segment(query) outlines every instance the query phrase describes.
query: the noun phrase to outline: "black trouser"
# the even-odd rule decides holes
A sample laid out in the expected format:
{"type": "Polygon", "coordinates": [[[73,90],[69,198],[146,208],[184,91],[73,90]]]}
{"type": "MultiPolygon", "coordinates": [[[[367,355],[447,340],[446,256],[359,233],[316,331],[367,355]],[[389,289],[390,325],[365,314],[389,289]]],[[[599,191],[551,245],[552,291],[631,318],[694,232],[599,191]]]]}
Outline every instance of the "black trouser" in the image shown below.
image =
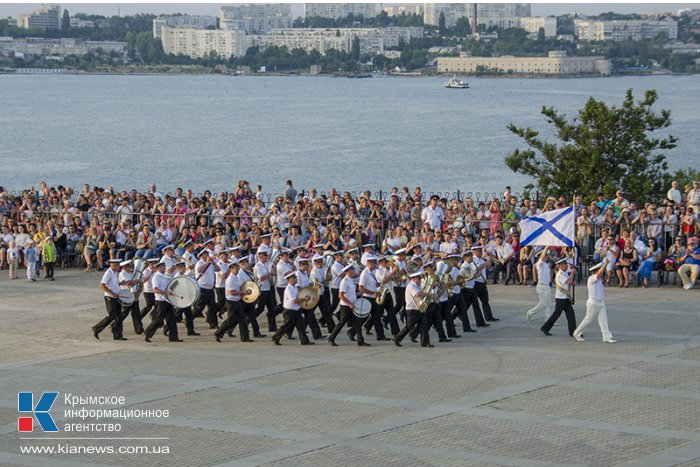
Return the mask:
{"type": "Polygon", "coordinates": [[[311,329],[312,335],[314,339],[320,339],[323,335],[315,314],[315,308],[310,310],[306,310],[302,309],[301,312],[305,325],[311,329]]]}
{"type": "Polygon", "coordinates": [[[499,275],[502,271],[504,274],[504,279],[506,283],[512,280],[513,266],[514,262],[511,258],[503,264],[496,261],[493,274],[493,284],[497,284],[499,275]]]}
{"type": "Polygon", "coordinates": [[[557,299],[555,301],[555,309],[549,319],[545,322],[541,328],[541,330],[549,332],[563,312],[565,313],[567,321],[569,335],[572,336],[576,328],[576,319],[574,310],[570,299],[557,299]]]}
{"type": "Polygon", "coordinates": [[[483,310],[483,316],[486,321],[492,321],[494,318],[489,302],[489,297],[487,287],[485,282],[480,282],[476,281],[475,284],[474,290],[477,296],[481,303],[483,310]]]}
{"type": "Polygon", "coordinates": [[[445,322],[445,329],[448,337],[455,337],[457,334],[456,330],[452,316],[451,311],[455,304],[457,300],[456,296],[453,295],[452,297],[448,297],[448,300],[439,303],[440,313],[440,320],[445,322]]]}
{"type": "Polygon", "coordinates": [[[386,312],[386,321],[389,325],[390,331],[393,337],[400,331],[400,329],[396,315],[396,311],[391,294],[390,295],[388,292],[382,305],[379,305],[380,311],[380,316],[382,315],[382,311],[386,312]]]}
{"type": "Polygon", "coordinates": [[[193,309],[193,313],[195,317],[202,316],[202,312],[206,306],[208,310],[207,317],[207,321],[212,328],[218,327],[217,304],[214,291],[213,289],[200,288],[200,296],[193,309]]]}
{"type": "Polygon", "coordinates": [[[475,322],[477,327],[482,327],[486,325],[486,324],[479,302],[477,294],[475,288],[463,288],[462,293],[463,297],[467,311],[471,305],[475,320],[475,322]]]}
{"type": "Polygon", "coordinates": [[[292,329],[296,327],[298,333],[300,338],[300,343],[303,345],[309,345],[309,340],[307,334],[306,336],[304,319],[299,310],[284,309],[283,311],[286,321],[283,326],[279,328],[272,338],[274,341],[279,342],[283,335],[290,333],[292,329]]]}
{"type": "Polygon", "coordinates": [[[323,293],[320,297],[318,307],[321,313],[321,316],[329,333],[335,328],[335,322],[332,314],[331,303],[330,305],[331,297],[328,288],[326,288],[323,293]]]}
{"type": "Polygon", "coordinates": [[[406,324],[404,327],[395,337],[396,342],[401,342],[405,336],[415,329],[417,329],[421,335],[421,345],[425,346],[429,345],[429,331],[427,318],[426,314],[422,313],[417,310],[406,310],[406,324]]]}
{"type": "MultiPolygon", "coordinates": [[[[467,311],[472,302],[473,293],[473,289],[462,289],[460,293],[453,296],[453,299],[456,298],[455,304],[456,308],[452,313],[452,318],[454,319],[459,318],[462,322],[462,326],[464,333],[472,330],[470,323],[468,319],[467,311]],[[467,295],[467,291],[469,291],[469,307],[465,301],[465,295],[467,295]]],[[[480,315],[480,308],[479,313],[480,315]]],[[[478,302],[477,305],[478,308],[478,302]]],[[[483,316],[482,319],[483,322],[483,316]]]]}
{"type": "Polygon", "coordinates": [[[217,313],[219,317],[223,316],[223,315],[226,310],[226,304],[225,287],[215,287],[214,290],[215,290],[216,302],[217,313]]]}
{"type": "Polygon", "coordinates": [[[330,308],[331,314],[334,313],[340,304],[339,293],[339,289],[333,288],[331,288],[330,303],[330,308]]]}
{"type": "Polygon", "coordinates": [[[125,320],[130,313],[133,323],[134,331],[137,335],[143,333],[143,327],[140,308],[139,300],[135,300],[131,305],[127,306],[122,306],[122,320],[125,320]]]}
{"type": "Polygon", "coordinates": [[[162,325],[163,327],[164,321],[168,329],[168,333],[169,341],[177,341],[179,340],[175,314],[173,306],[168,301],[157,301],[156,306],[157,317],[153,320],[145,330],[145,335],[149,340],[162,325]]]}
{"type": "Polygon", "coordinates": [[[120,304],[116,298],[108,297],[104,297],[107,316],[98,322],[93,328],[98,334],[111,324],[111,328],[114,340],[122,337],[123,329],[122,321],[123,319],[120,308],[120,304]]]}
{"type": "Polygon", "coordinates": [[[348,324],[352,332],[356,337],[358,346],[364,344],[364,338],[362,334],[362,319],[357,318],[353,313],[351,307],[344,305],[340,305],[339,312],[339,320],[333,329],[329,336],[329,341],[334,341],[337,336],[345,325],[348,324]]]}
{"type": "Polygon", "coordinates": [[[257,301],[253,303],[246,303],[241,300],[241,305],[243,313],[246,318],[246,321],[242,323],[239,323],[239,328],[243,327],[243,326],[247,327],[248,322],[250,324],[253,332],[253,335],[257,337],[261,335],[259,325],[257,321],[257,314],[256,309],[257,301]]]}
{"type": "Polygon", "coordinates": [[[44,266],[45,274],[47,278],[53,278],[54,276],[54,271],[55,263],[53,262],[44,262],[44,266]]]}
{"type": "MultiPolygon", "coordinates": [[[[283,307],[285,287],[276,287],[279,299],[279,303],[277,304],[276,311],[275,315],[283,314],[283,322],[286,323],[287,319],[287,315],[283,313],[283,307]]],[[[288,331],[287,336],[291,339],[294,327],[293,327],[288,331]]]]}
{"type": "MultiPolygon", "coordinates": [[[[438,334],[439,339],[446,339],[445,331],[442,325],[442,315],[440,309],[440,305],[435,303],[430,303],[426,313],[426,317],[428,332],[431,326],[435,328],[438,334]]],[[[410,335],[412,339],[416,338],[420,332],[420,329],[414,328],[410,335]]]]}
{"type": "Polygon", "coordinates": [[[182,317],[184,314],[186,328],[188,335],[192,335],[195,332],[194,327],[194,319],[191,307],[181,308],[175,309],[176,318],[178,323],[182,321],[182,317]]]}
{"type": "MultiPolygon", "coordinates": [[[[369,316],[365,319],[364,323],[366,329],[370,329],[372,326],[374,327],[377,341],[380,341],[386,339],[384,332],[383,326],[381,322],[382,311],[376,302],[376,298],[366,297],[362,297],[368,300],[371,304],[371,312],[369,316]]],[[[353,330],[349,330],[351,336],[355,336],[353,330]]]]}
{"type": "Polygon", "coordinates": [[[155,309],[155,294],[152,292],[144,292],[145,306],[140,312],[141,319],[143,319],[147,314],[155,309]]]}
{"type": "Polygon", "coordinates": [[[405,322],[404,315],[405,314],[401,314],[403,309],[405,308],[405,287],[395,286],[394,291],[396,298],[396,302],[394,310],[394,315],[397,317],[401,317],[403,322],[404,320],[405,322]]]}
{"type": "Polygon", "coordinates": [[[246,321],[247,319],[244,312],[243,302],[237,301],[226,300],[225,307],[226,307],[227,317],[220,325],[215,332],[215,336],[221,339],[226,332],[232,333],[236,326],[239,325],[240,341],[246,341],[250,339],[246,321]]]}
{"type": "Polygon", "coordinates": [[[268,331],[273,332],[277,330],[276,320],[277,310],[277,305],[274,292],[271,290],[266,291],[262,291],[257,303],[256,317],[261,315],[266,306],[267,308],[267,313],[268,331]]]}

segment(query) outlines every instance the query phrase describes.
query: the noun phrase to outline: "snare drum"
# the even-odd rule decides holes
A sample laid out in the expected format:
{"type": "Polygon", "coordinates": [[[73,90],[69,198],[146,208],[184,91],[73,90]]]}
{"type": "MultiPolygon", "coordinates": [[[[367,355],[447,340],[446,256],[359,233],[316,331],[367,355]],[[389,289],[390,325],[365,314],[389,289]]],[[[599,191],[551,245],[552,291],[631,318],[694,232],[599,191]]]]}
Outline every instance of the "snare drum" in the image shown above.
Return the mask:
{"type": "Polygon", "coordinates": [[[354,315],[358,318],[362,319],[366,318],[370,315],[372,307],[371,303],[368,299],[364,298],[358,298],[352,310],[354,315]]]}
{"type": "Polygon", "coordinates": [[[178,276],[171,279],[168,283],[166,290],[171,292],[175,295],[169,295],[165,298],[175,307],[180,309],[190,307],[197,301],[200,295],[200,286],[191,276],[178,276]]]}
{"type": "Polygon", "coordinates": [[[120,289],[118,293],[118,297],[117,298],[120,303],[124,306],[128,306],[134,303],[135,299],[134,295],[130,290],[126,289],[120,289]]]}

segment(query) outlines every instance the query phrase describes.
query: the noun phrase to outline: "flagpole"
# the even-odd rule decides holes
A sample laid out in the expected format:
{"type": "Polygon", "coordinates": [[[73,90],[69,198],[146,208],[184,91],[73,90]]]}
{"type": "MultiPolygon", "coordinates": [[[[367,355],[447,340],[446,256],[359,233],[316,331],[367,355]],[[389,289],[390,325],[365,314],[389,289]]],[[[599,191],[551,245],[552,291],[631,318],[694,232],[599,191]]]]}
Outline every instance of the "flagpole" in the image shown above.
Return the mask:
{"type": "MultiPolygon", "coordinates": [[[[574,256],[573,273],[576,274],[576,267],[578,259],[577,257],[576,238],[576,216],[575,207],[576,189],[574,191],[572,202],[572,208],[574,216],[574,240],[573,244],[574,256]]],[[[572,286],[572,297],[571,301],[572,307],[575,303],[575,287],[576,281],[573,281],[572,286]]]]}

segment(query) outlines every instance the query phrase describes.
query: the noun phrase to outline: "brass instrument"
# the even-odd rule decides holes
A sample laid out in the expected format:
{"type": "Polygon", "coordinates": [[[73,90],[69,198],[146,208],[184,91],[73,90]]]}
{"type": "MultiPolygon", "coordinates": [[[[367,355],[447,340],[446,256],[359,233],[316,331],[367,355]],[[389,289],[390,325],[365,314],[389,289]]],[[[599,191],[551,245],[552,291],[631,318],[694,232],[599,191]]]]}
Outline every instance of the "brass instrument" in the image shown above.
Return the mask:
{"type": "Polygon", "coordinates": [[[276,281],[277,277],[276,270],[277,263],[281,255],[280,249],[273,249],[272,253],[269,260],[270,266],[270,274],[269,280],[272,287],[276,287],[276,281]]]}
{"type": "Polygon", "coordinates": [[[426,274],[422,291],[426,296],[422,297],[419,306],[419,311],[422,313],[426,313],[430,304],[434,302],[435,298],[435,294],[433,290],[436,286],[439,281],[438,275],[430,273],[432,274],[426,274]]]}
{"type": "Polygon", "coordinates": [[[451,264],[447,261],[441,260],[436,263],[436,274],[439,278],[439,282],[437,287],[437,291],[436,295],[439,297],[445,294],[451,297],[451,289],[448,288],[446,281],[448,277],[452,278],[449,274],[452,268],[451,264]]]}
{"type": "MultiPolygon", "coordinates": [[[[378,294],[375,302],[379,305],[383,305],[387,295],[390,293],[389,281],[385,284],[380,285],[378,290],[378,294]]],[[[398,264],[392,262],[392,269],[395,273],[398,269],[398,264]]],[[[392,272],[387,271],[387,274],[390,274],[392,272]]]]}

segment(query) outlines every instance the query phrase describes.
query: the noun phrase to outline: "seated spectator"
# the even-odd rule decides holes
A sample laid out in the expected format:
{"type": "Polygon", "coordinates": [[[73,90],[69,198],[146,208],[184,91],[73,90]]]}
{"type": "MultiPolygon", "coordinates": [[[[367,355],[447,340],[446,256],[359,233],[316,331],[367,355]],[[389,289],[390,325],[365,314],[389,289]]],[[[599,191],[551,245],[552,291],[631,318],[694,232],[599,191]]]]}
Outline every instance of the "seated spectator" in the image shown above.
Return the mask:
{"type": "Polygon", "coordinates": [[[689,290],[693,288],[696,281],[700,273],[700,248],[698,244],[698,237],[691,237],[688,241],[688,247],[684,255],[679,260],[683,263],[678,270],[678,274],[685,290],[689,290]]]}

